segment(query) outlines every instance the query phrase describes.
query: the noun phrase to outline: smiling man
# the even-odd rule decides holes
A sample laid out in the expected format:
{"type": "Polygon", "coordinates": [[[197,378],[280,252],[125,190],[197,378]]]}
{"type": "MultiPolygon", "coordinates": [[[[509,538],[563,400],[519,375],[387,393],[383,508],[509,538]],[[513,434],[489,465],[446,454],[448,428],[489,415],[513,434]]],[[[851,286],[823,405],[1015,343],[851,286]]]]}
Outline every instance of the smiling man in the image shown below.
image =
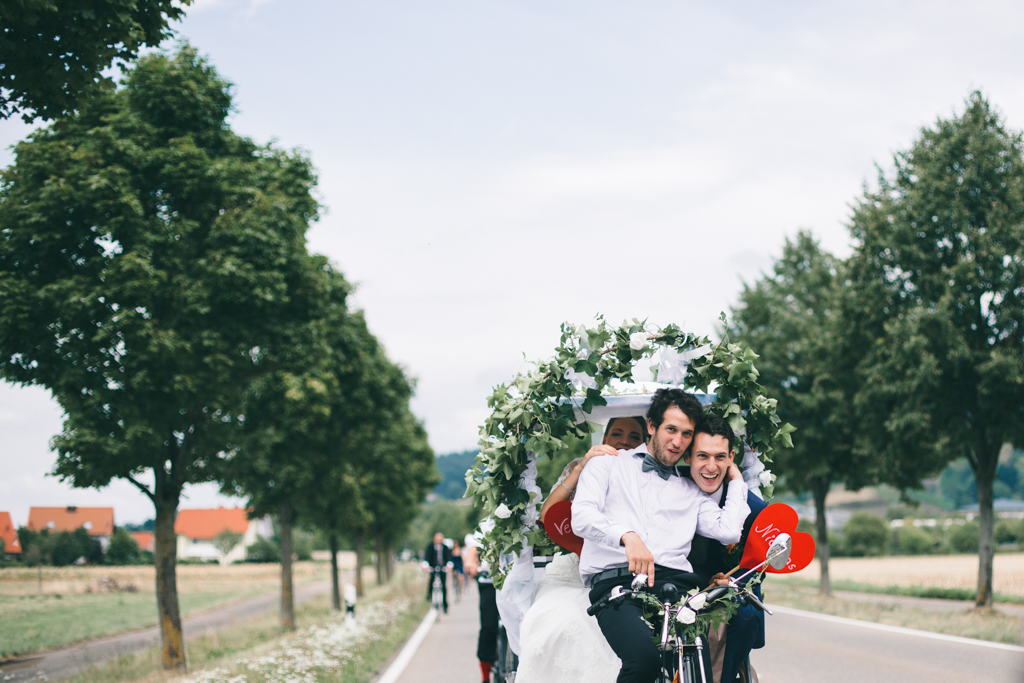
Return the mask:
{"type": "MultiPolygon", "coordinates": [[[[735,445],[739,443],[733,431],[725,420],[713,415],[704,415],[695,427],[691,451],[683,457],[689,468],[689,476],[709,499],[720,505],[726,500],[727,490],[732,484],[726,476],[735,461],[735,445]]],[[[725,627],[710,635],[714,683],[732,683],[738,675],[743,683],[747,683],[749,673],[744,665],[751,649],[764,647],[764,613],[751,605],[743,605],[725,627]]],[[[741,545],[729,549],[716,541],[698,534],[694,537],[688,559],[703,585],[733,568],[742,554],[741,545]]],[[[767,506],[754,492],[747,492],[747,503],[751,511],[744,523],[743,541],[749,531],[757,514],[767,506]]]]}
{"type": "MultiPolygon", "coordinates": [[[[748,512],[747,489],[736,465],[728,465],[724,474],[731,482],[723,507],[710,498],[690,478],[681,476],[677,465],[691,446],[696,425],[704,415],[697,398],[679,389],[661,389],[654,396],[648,412],[649,443],[615,457],[595,458],[581,474],[572,508],[572,530],[585,540],[579,566],[584,585],[590,586],[591,604],[606,596],[616,584],[628,588],[634,573],[648,574],[648,584],[657,591],[669,581],[685,592],[701,583],[687,558],[695,532],[728,545],[739,541],[748,512]]],[[[598,612],[597,619],[606,640],[623,663],[617,679],[619,683],[644,683],[655,680],[660,670],[660,654],[634,600],[598,612]]]]}

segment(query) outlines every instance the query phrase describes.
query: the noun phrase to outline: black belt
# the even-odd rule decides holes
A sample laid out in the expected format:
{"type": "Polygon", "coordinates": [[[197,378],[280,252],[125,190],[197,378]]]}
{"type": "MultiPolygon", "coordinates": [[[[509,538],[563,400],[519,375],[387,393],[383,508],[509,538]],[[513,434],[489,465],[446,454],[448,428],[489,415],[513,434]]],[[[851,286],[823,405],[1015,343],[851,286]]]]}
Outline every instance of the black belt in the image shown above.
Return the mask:
{"type": "Polygon", "coordinates": [[[611,579],[616,579],[625,576],[632,576],[633,572],[630,571],[628,567],[619,567],[602,571],[596,574],[591,577],[591,586],[595,585],[600,582],[611,579]]]}

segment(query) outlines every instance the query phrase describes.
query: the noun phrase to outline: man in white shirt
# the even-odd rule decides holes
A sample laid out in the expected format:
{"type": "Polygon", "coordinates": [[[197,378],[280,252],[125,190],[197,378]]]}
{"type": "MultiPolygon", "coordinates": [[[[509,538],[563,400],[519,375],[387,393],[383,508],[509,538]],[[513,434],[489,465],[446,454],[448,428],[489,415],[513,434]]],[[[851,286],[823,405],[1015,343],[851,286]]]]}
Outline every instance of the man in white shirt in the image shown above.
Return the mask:
{"type": "MultiPolygon", "coordinates": [[[[687,558],[695,532],[728,545],[739,541],[748,511],[746,486],[736,465],[729,466],[730,483],[723,508],[707,497],[691,479],[681,477],[676,465],[691,446],[695,426],[704,412],[695,397],[679,389],[661,389],[655,394],[648,412],[649,442],[634,450],[621,452],[618,457],[595,458],[581,475],[572,506],[572,530],[585,541],[580,561],[580,571],[584,584],[591,587],[590,597],[592,604],[605,597],[616,584],[628,587],[634,573],[648,574],[648,585],[657,591],[666,583],[672,583],[684,592],[700,583],[687,558]]],[[[602,610],[596,615],[603,634],[622,662],[617,683],[647,683],[657,678],[661,659],[648,626],[641,620],[641,607],[629,599],[602,610]]]]}

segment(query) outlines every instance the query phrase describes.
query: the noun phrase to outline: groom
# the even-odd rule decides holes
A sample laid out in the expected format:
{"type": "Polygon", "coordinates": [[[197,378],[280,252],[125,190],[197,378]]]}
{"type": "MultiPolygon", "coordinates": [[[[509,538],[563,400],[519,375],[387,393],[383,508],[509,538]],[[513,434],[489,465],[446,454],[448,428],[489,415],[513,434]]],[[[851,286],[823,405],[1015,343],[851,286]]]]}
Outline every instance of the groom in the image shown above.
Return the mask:
{"type": "MultiPolygon", "coordinates": [[[[689,478],[682,478],[676,465],[691,446],[696,425],[704,411],[695,397],[679,389],[661,389],[655,394],[648,412],[649,443],[613,458],[595,458],[583,472],[578,483],[572,510],[572,530],[585,540],[580,561],[580,571],[584,584],[591,587],[590,599],[593,603],[606,596],[616,584],[628,588],[634,573],[648,574],[648,585],[657,591],[666,583],[673,583],[683,592],[698,585],[699,580],[687,559],[695,532],[728,545],[739,541],[748,512],[747,490],[738,468],[732,463],[728,469],[729,487],[721,508],[689,478]]],[[[637,601],[627,600],[598,612],[597,621],[611,648],[623,660],[617,683],[648,683],[655,680],[660,672],[661,656],[653,640],[650,628],[641,620],[642,610],[637,601]]]]}

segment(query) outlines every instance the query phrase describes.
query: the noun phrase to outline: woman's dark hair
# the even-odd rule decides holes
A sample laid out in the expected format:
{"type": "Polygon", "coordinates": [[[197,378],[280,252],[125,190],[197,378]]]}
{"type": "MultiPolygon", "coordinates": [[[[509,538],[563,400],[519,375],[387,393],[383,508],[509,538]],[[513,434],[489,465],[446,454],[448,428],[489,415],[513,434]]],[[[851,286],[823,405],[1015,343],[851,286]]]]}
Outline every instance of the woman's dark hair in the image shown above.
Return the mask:
{"type": "MultiPolygon", "coordinates": [[[[737,440],[734,432],[726,420],[716,415],[710,414],[704,414],[702,418],[697,422],[694,433],[694,441],[697,434],[705,434],[715,436],[724,436],[729,445],[730,450],[736,450],[736,446],[737,440]]],[[[743,449],[739,449],[741,453],[743,449]]]]}
{"type": "Polygon", "coordinates": [[[607,438],[609,432],[613,423],[618,420],[623,419],[630,419],[635,421],[640,425],[643,441],[646,441],[648,436],[646,422],[642,416],[618,416],[610,419],[604,431],[603,438],[607,438]]]}
{"type": "Polygon", "coordinates": [[[677,388],[662,388],[655,393],[647,413],[647,417],[653,424],[655,429],[658,429],[663,421],[665,411],[670,407],[675,406],[690,418],[693,423],[697,424],[704,413],[702,406],[694,395],[677,388]]]}

